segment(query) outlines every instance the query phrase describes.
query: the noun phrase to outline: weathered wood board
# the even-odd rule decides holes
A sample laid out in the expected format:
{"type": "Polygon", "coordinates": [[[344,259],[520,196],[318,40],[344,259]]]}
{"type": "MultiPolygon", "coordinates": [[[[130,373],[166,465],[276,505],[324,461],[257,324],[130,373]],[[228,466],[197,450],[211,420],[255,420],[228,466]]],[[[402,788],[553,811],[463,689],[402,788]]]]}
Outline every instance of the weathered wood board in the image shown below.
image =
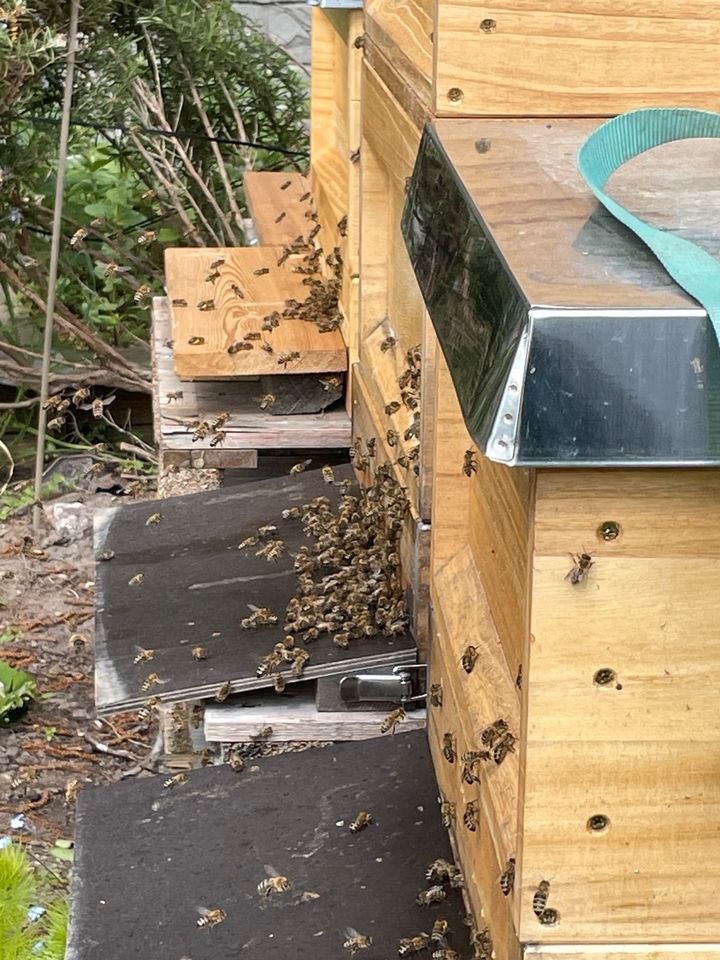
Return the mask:
{"type": "Polygon", "coordinates": [[[238,774],[224,766],[190,771],[187,782],[165,791],[160,777],[127,781],[109,787],[85,788],[79,802],[68,960],[126,960],[129,954],[166,960],[192,955],[193,960],[235,960],[240,954],[248,960],[334,960],[350,954],[342,949],[347,925],[374,939],[373,948],[359,954],[373,958],[397,956],[399,939],[428,931],[437,917],[449,920],[449,946],[467,956],[468,932],[462,921],[464,907],[459,891],[449,891],[446,901],[429,909],[414,902],[419,891],[427,887],[426,868],[436,858],[454,859],[438,814],[437,789],[424,733],[419,732],[260,759],[238,774]],[[259,897],[256,887],[266,877],[264,864],[271,864],[294,884],[288,893],[259,897]],[[210,930],[197,927],[198,906],[223,909],[227,919],[210,930]],[[370,812],[374,822],[359,834],[347,828],[362,808],[370,812]]]}
{"type": "Polygon", "coordinates": [[[207,381],[181,381],[174,372],[170,332],[169,310],[166,298],[154,298],[153,305],[152,352],[153,360],[153,398],[156,438],[164,464],[176,463],[181,466],[216,467],[255,467],[258,450],[343,448],[351,444],[351,424],[345,409],[339,405],[320,414],[301,414],[279,417],[259,408],[263,393],[258,379],[207,381]],[[211,436],[192,442],[194,426],[201,421],[217,417],[222,412],[227,412],[231,415],[224,427],[226,437],[222,445],[210,449],[211,436]]]}
{"type": "Polygon", "coordinates": [[[245,196],[260,245],[286,245],[301,235],[306,235],[308,231],[308,220],[304,214],[309,208],[306,200],[299,199],[309,191],[309,184],[307,178],[297,172],[247,171],[243,178],[245,196]]]}
{"type": "MultiPolygon", "coordinates": [[[[113,559],[96,563],[96,704],[100,713],[140,706],[151,695],[168,702],[212,697],[221,685],[229,681],[234,692],[272,686],[272,677],[256,677],[258,662],[283,636],[284,611],[297,586],[292,556],[305,541],[300,520],[282,520],[281,510],[321,495],[335,496],[337,488],[327,486],[316,468],[303,474],[186,496],[110,508],[96,514],[95,555],[114,550],[113,559]],[[254,555],[254,549],[237,550],[238,544],[268,522],[276,524],[286,550],[276,565],[254,555]],[[239,621],[250,614],[253,607],[269,607],[280,619],[279,625],[242,630],[239,621]],[[138,647],[154,649],[154,660],[134,665],[138,647]],[[209,659],[197,662],[191,655],[193,646],[205,646],[209,659]],[[161,681],[145,692],[140,687],[150,673],[156,673],[161,681]],[[146,527],[149,516],[160,511],[161,522],[146,527]],[[141,583],[129,583],[140,573],[144,577],[141,583]]],[[[342,650],[326,635],[308,647],[311,657],[303,676],[309,678],[367,666],[414,662],[416,651],[414,640],[407,634],[396,637],[372,637],[342,650]]],[[[335,470],[338,479],[352,475],[349,466],[335,470]]],[[[287,671],[282,672],[291,683],[295,678],[287,671]]]]}
{"type": "Polygon", "coordinates": [[[166,248],[165,253],[166,283],[171,310],[174,365],[178,377],[208,379],[266,374],[334,372],[347,370],[347,353],[341,333],[337,330],[321,333],[315,323],[292,317],[281,319],[278,327],[268,331],[260,330],[264,318],[276,311],[282,313],[289,301],[303,302],[310,291],[302,275],[292,271],[299,259],[293,258],[278,266],[283,247],[256,247],[234,248],[166,248]],[[247,333],[259,336],[260,340],[245,340],[247,333]],[[231,352],[239,343],[251,347],[231,352]],[[209,309],[199,309],[201,304],[209,304],[209,309]],[[299,356],[283,361],[295,352],[299,356]],[[211,264],[222,261],[215,269],[211,264]]]}

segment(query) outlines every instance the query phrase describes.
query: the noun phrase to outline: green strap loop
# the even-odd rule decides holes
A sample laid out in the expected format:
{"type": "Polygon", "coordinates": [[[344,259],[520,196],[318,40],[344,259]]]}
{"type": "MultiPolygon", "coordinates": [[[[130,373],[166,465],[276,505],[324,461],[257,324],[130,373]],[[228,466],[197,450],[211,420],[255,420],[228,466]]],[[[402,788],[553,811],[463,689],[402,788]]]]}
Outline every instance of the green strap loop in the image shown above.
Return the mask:
{"type": "Polygon", "coordinates": [[[673,279],[706,309],[720,344],[720,262],[702,248],[688,240],[651,226],[628,211],[603,191],[611,174],[629,160],[660,144],[684,139],[703,138],[720,138],[720,113],[680,108],[647,108],[629,112],[609,120],[592,133],[580,148],[578,155],[578,167],[587,184],[606,209],[636,234],[653,252],[673,279]]]}

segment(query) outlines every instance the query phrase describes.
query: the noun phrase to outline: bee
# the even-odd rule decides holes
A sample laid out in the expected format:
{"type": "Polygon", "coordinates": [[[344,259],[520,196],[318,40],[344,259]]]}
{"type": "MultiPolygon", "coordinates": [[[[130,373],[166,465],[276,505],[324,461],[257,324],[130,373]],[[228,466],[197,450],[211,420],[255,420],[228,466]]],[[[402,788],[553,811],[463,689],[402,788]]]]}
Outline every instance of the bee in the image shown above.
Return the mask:
{"type": "Polygon", "coordinates": [[[87,229],[80,227],[73,234],[69,242],[71,247],[75,249],[78,248],[85,238],[87,237],[88,233],[87,229]]]}
{"type": "Polygon", "coordinates": [[[245,299],[244,293],[241,287],[234,283],[231,285],[231,289],[234,295],[239,299],[245,299]]]}
{"type": "Polygon", "coordinates": [[[291,670],[294,676],[299,678],[303,673],[307,662],[310,658],[310,654],[307,650],[297,649],[294,654],[291,670]]]}
{"type": "Polygon", "coordinates": [[[210,424],[206,421],[202,421],[196,425],[192,437],[192,442],[204,439],[210,431],[210,424]]]}
{"type": "Polygon", "coordinates": [[[442,752],[444,757],[448,763],[454,763],[456,759],[455,740],[454,735],[449,732],[443,733],[443,743],[442,752]]]}
{"type": "Polygon", "coordinates": [[[275,394],[268,393],[261,398],[260,405],[261,410],[267,410],[271,409],[274,404],[276,400],[275,394]]]}
{"type": "Polygon", "coordinates": [[[465,451],[463,463],[463,472],[465,476],[470,477],[477,472],[477,462],[475,450],[469,449],[465,451]]]}
{"type": "Polygon", "coordinates": [[[171,302],[172,305],[176,307],[188,307],[188,301],[183,298],[174,298],[171,302]]]}
{"type": "MultiPolygon", "coordinates": [[[[333,635],[333,643],[343,649],[349,649],[350,643],[350,635],[348,631],[341,631],[333,635]]],[[[310,640],[315,638],[311,635],[310,640]]]]}
{"type": "Polygon", "coordinates": [[[287,367],[288,363],[299,360],[302,354],[296,351],[292,351],[286,354],[284,353],[279,354],[277,358],[277,364],[283,366],[284,368],[287,367]]]}
{"type": "Polygon", "coordinates": [[[294,465],[290,469],[289,474],[292,475],[298,474],[302,472],[311,464],[312,460],[311,459],[307,459],[303,461],[294,465]]]}
{"type": "Polygon", "coordinates": [[[280,186],[280,190],[285,190],[292,185],[292,180],[287,180],[280,186]]]}
{"type": "Polygon", "coordinates": [[[260,276],[267,275],[271,270],[267,267],[261,267],[253,271],[255,276],[260,276]]]}
{"type": "Polygon", "coordinates": [[[473,931],[471,934],[471,944],[474,949],[474,955],[477,960],[490,960],[493,956],[494,950],[488,927],[484,927],[481,931],[473,931]]]}
{"type": "MultiPolygon", "coordinates": [[[[257,608],[250,605],[253,610],[252,616],[241,619],[241,627],[244,629],[254,629],[258,626],[269,625],[274,625],[278,623],[278,617],[272,613],[269,608],[257,608]]],[[[258,538],[247,538],[253,539],[256,544],[258,538]]]]}
{"type": "Polygon", "coordinates": [[[188,778],[187,773],[181,772],[168,778],[164,781],[163,786],[166,789],[172,789],[176,786],[187,782],[188,778]]]}
{"type": "Polygon", "coordinates": [[[148,691],[151,687],[159,683],[160,679],[157,673],[153,672],[148,675],[142,685],[140,689],[144,692],[148,691]]]}
{"type": "Polygon", "coordinates": [[[463,816],[464,826],[471,832],[476,832],[478,825],[478,818],[477,805],[476,801],[470,801],[466,804],[463,816]]]}
{"type": "Polygon", "coordinates": [[[398,707],[386,716],[381,725],[380,730],[382,734],[389,732],[394,733],[399,724],[406,716],[406,712],[403,707],[398,707]]]}
{"type": "Polygon", "coordinates": [[[393,401],[385,405],[384,409],[386,414],[390,416],[397,412],[401,407],[401,403],[398,401],[393,401]]]}
{"type": "Polygon", "coordinates": [[[447,934],[449,927],[448,921],[443,919],[438,919],[434,921],[432,930],[430,936],[430,942],[439,944],[443,943],[447,934]]]}
{"type": "Polygon", "coordinates": [[[414,954],[424,952],[428,947],[430,939],[427,933],[422,933],[410,938],[403,938],[399,941],[398,952],[398,957],[408,957],[414,954]]]}
{"type": "Polygon", "coordinates": [[[250,331],[245,333],[242,340],[251,341],[258,341],[262,339],[260,332],[250,331]]]}
{"type": "Polygon", "coordinates": [[[330,377],[325,379],[320,378],[319,382],[322,384],[324,392],[329,392],[332,390],[338,390],[341,386],[341,379],[338,377],[330,377]]]}
{"type": "Polygon", "coordinates": [[[132,663],[137,664],[149,661],[153,659],[155,654],[154,649],[148,649],[137,647],[138,652],[134,658],[132,663]]]}
{"type": "Polygon", "coordinates": [[[348,216],[344,215],[338,223],[337,227],[340,237],[347,237],[348,216]]]}
{"type": "Polygon", "coordinates": [[[392,447],[396,446],[399,440],[399,436],[398,432],[390,428],[386,433],[386,439],[389,446],[392,447]]]}
{"type": "Polygon", "coordinates": [[[286,216],[286,211],[283,211],[276,217],[275,222],[276,224],[281,222],[286,216]]]}
{"type": "Polygon", "coordinates": [[[215,282],[220,276],[220,272],[217,270],[212,270],[205,278],[205,282],[211,283],[215,283],[215,282]]]}
{"type": "Polygon", "coordinates": [[[515,684],[518,689],[522,689],[523,676],[522,665],[521,663],[518,667],[518,669],[516,677],[515,684]]]}
{"type": "Polygon", "coordinates": [[[504,896],[508,896],[512,891],[514,887],[515,875],[515,858],[509,858],[506,867],[499,879],[500,888],[504,896]]]}
{"type": "Polygon", "coordinates": [[[103,277],[107,278],[118,270],[119,266],[115,261],[110,261],[106,266],[103,272],[103,277]]]}
{"type": "Polygon", "coordinates": [[[594,562],[591,555],[585,552],[576,555],[570,554],[574,565],[566,575],[564,579],[568,580],[573,585],[581,583],[585,578],[594,562]]]}
{"type": "Polygon", "coordinates": [[[160,704],[160,701],[158,697],[150,697],[145,702],[143,707],[138,710],[138,717],[143,721],[148,721],[157,710],[160,704]]]}
{"type": "Polygon", "coordinates": [[[299,202],[302,203],[308,201],[311,197],[311,192],[307,191],[299,197],[299,202]]]}
{"type": "Polygon", "coordinates": [[[426,879],[431,882],[443,882],[448,881],[450,877],[460,872],[458,867],[443,858],[438,858],[430,863],[425,874],[426,879]]]}
{"type": "Polygon", "coordinates": [[[252,343],[244,340],[240,341],[235,340],[227,348],[227,352],[229,355],[233,355],[243,351],[249,351],[253,349],[252,343]]]}
{"type": "Polygon", "coordinates": [[[205,338],[201,336],[192,336],[188,338],[188,345],[203,345],[205,342],[205,338]]]}
{"type": "Polygon", "coordinates": [[[218,702],[223,702],[227,699],[231,692],[231,682],[227,681],[220,686],[217,691],[214,699],[218,702]]]}
{"type": "Polygon", "coordinates": [[[389,334],[380,344],[380,348],[381,352],[386,352],[390,350],[397,342],[397,338],[389,334]]]}
{"type": "Polygon", "coordinates": [[[210,441],[208,445],[212,448],[216,447],[224,442],[227,436],[227,432],[224,430],[218,430],[210,441]]]}
{"type": "Polygon", "coordinates": [[[436,903],[439,903],[446,899],[447,893],[441,885],[433,885],[419,893],[415,901],[422,906],[430,906],[436,903]]]}
{"type": "Polygon", "coordinates": [[[263,340],[261,345],[261,349],[265,352],[272,354],[275,352],[271,344],[267,341],[263,340]]]}
{"type": "Polygon", "coordinates": [[[216,271],[225,264],[225,257],[221,257],[216,259],[210,263],[209,268],[212,271],[216,271]]]}
{"type": "Polygon", "coordinates": [[[479,655],[477,650],[473,645],[468,645],[463,653],[461,657],[461,664],[464,671],[469,675],[473,670],[479,655]]]}
{"type": "Polygon", "coordinates": [[[443,698],[442,683],[433,683],[430,688],[429,697],[431,705],[438,708],[442,707],[443,698]]]}
{"type": "Polygon", "coordinates": [[[434,951],[431,953],[432,960],[460,960],[460,953],[450,948],[444,947],[434,951]]]}
{"type": "Polygon", "coordinates": [[[547,926],[556,924],[559,919],[559,914],[557,910],[552,908],[544,909],[538,918],[540,923],[547,926]]]}
{"type": "Polygon", "coordinates": [[[159,524],[161,522],[162,516],[161,512],[158,511],[150,515],[146,521],[144,526],[150,526],[159,524]]]}
{"type": "Polygon", "coordinates": [[[220,908],[209,909],[200,907],[198,909],[202,915],[197,921],[197,927],[209,929],[217,925],[225,920],[228,915],[220,908]]]}
{"type": "Polygon", "coordinates": [[[278,871],[273,867],[266,864],[264,867],[267,877],[260,882],[257,886],[257,891],[259,895],[268,897],[275,893],[283,893],[288,891],[292,888],[292,884],[287,877],[280,875],[278,871]]]}
{"type": "Polygon", "coordinates": [[[141,199],[147,200],[148,199],[154,199],[157,195],[157,189],[150,188],[141,195],[141,199]]]}
{"type": "Polygon", "coordinates": [[[236,749],[230,752],[228,759],[228,764],[234,772],[240,772],[244,769],[245,763],[244,759],[236,749]]]}
{"type": "Polygon", "coordinates": [[[508,731],[503,736],[494,746],[492,752],[492,758],[497,765],[500,765],[508,754],[514,751],[514,747],[516,740],[513,734],[508,731]]]}
{"type": "Polygon", "coordinates": [[[144,573],[138,573],[129,580],[128,583],[129,586],[134,586],[139,584],[144,581],[144,573]]]}
{"type": "Polygon", "coordinates": [[[169,404],[175,401],[183,399],[183,391],[182,390],[178,391],[168,391],[166,394],[166,398],[169,404]]]}
{"type": "Polygon", "coordinates": [[[211,765],[213,761],[212,758],[212,751],[206,747],[201,750],[199,755],[200,761],[201,766],[211,765]]]}
{"type": "Polygon", "coordinates": [[[74,633],[68,638],[68,643],[76,653],[82,652],[85,648],[87,644],[87,639],[82,633],[74,633]]]}
{"type": "Polygon", "coordinates": [[[360,158],[360,149],[358,148],[350,153],[349,158],[350,162],[354,164],[359,162],[360,158]]]}
{"type": "Polygon", "coordinates": [[[223,427],[225,423],[229,420],[230,416],[229,412],[225,411],[221,411],[217,416],[210,425],[211,431],[216,431],[223,427]]]}
{"type": "Polygon", "coordinates": [[[441,801],[441,807],[440,811],[441,815],[441,821],[444,828],[449,830],[452,826],[456,816],[455,802],[451,801],[441,801]]]}
{"type": "Polygon", "coordinates": [[[262,556],[270,562],[277,562],[284,551],[284,544],[282,540],[276,539],[278,540],[271,540],[264,544],[256,551],[255,556],[262,556]]]}
{"type": "Polygon", "coordinates": [[[343,944],[343,948],[348,951],[352,957],[360,950],[369,949],[373,943],[373,938],[369,936],[358,933],[358,931],[351,927],[346,927],[345,932],[345,940],[343,944]]]}
{"type": "Polygon", "coordinates": [[[214,310],[215,306],[214,299],[206,299],[198,302],[196,306],[198,310],[205,312],[214,310]]]}
{"type": "Polygon", "coordinates": [[[532,907],[534,914],[540,919],[547,906],[547,902],[549,894],[550,884],[547,880],[541,880],[533,896],[532,907]]]}
{"type": "Polygon", "coordinates": [[[240,550],[244,549],[248,547],[254,546],[258,544],[259,540],[258,536],[250,536],[245,539],[239,544],[237,549],[240,550]]]}
{"type": "Polygon", "coordinates": [[[65,805],[69,805],[77,800],[78,795],[81,788],[80,780],[76,778],[69,779],[65,785],[64,798],[65,805]]]}
{"type": "Polygon", "coordinates": [[[140,245],[148,245],[153,242],[157,239],[157,232],[153,230],[146,230],[138,237],[137,242],[140,245]]]}
{"type": "Polygon", "coordinates": [[[349,825],[350,832],[354,833],[358,833],[365,829],[369,825],[373,822],[372,815],[366,811],[360,811],[354,820],[349,825]]]}
{"type": "Polygon", "coordinates": [[[285,690],[286,686],[286,679],[281,675],[279,674],[274,677],[273,686],[274,692],[278,694],[282,694],[285,690]]]}
{"type": "Polygon", "coordinates": [[[284,520],[294,519],[298,519],[302,517],[303,512],[301,507],[295,506],[296,507],[287,508],[282,511],[281,515],[284,520]]]}
{"type": "Polygon", "coordinates": [[[206,660],[208,657],[208,653],[205,647],[200,646],[196,646],[192,648],[191,653],[192,659],[197,661],[206,660]]]}
{"type": "Polygon", "coordinates": [[[481,734],[481,740],[484,745],[492,747],[498,739],[508,731],[508,727],[506,721],[501,718],[484,728],[481,734]]]}
{"type": "Polygon", "coordinates": [[[334,483],[335,479],[334,473],[332,467],[326,465],[322,467],[322,475],[323,479],[326,483],[330,484],[334,483]]]}
{"type": "Polygon", "coordinates": [[[377,439],[373,437],[366,440],[366,445],[367,453],[370,458],[374,458],[376,454],[377,439]]]}

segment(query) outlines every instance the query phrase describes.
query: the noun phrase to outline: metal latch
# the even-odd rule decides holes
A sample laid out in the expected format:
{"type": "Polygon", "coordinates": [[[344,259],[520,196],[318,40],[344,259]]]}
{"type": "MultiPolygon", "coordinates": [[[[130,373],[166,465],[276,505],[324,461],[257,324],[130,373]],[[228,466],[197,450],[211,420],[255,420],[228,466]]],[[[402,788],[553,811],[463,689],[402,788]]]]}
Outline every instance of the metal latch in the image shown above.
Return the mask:
{"type": "Polygon", "coordinates": [[[354,703],[370,701],[381,702],[395,702],[403,705],[424,702],[426,698],[426,693],[417,691],[425,688],[426,664],[408,664],[395,666],[391,674],[361,674],[343,677],[340,681],[340,696],[343,701],[354,703]]]}

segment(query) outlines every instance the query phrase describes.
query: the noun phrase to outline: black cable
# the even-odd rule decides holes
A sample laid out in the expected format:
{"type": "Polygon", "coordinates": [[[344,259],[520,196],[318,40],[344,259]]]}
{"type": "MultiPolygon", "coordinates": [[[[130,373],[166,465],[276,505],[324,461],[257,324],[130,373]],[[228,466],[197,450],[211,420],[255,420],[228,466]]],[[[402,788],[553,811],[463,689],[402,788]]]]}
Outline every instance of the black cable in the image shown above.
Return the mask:
{"type": "MultiPolygon", "coordinates": [[[[109,133],[115,131],[126,133],[136,129],[147,134],[166,137],[172,139],[184,139],[230,145],[245,146],[277,153],[305,158],[309,157],[308,151],[290,150],[275,144],[270,144],[227,137],[214,137],[182,130],[174,131],[148,127],[138,124],[134,124],[129,126],[119,122],[110,127],[105,124],[89,121],[71,120],[70,125],[93,129],[99,132],[109,133]]],[[[59,119],[13,114],[8,114],[7,119],[40,124],[59,125],[59,119]]]]}

